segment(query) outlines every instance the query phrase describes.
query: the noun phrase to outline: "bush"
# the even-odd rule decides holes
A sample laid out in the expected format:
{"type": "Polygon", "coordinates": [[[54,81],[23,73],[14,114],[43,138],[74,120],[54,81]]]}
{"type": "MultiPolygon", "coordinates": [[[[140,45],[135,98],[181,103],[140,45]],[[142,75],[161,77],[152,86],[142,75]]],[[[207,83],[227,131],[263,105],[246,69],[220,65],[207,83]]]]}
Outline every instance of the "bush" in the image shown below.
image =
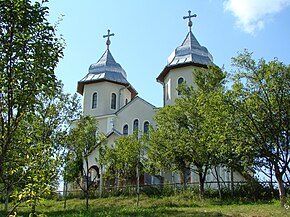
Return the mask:
{"type": "Polygon", "coordinates": [[[157,197],[161,196],[161,188],[156,187],[158,186],[153,186],[149,185],[148,186],[144,186],[141,191],[141,192],[145,194],[149,197],[154,196],[159,196],[157,197]]]}

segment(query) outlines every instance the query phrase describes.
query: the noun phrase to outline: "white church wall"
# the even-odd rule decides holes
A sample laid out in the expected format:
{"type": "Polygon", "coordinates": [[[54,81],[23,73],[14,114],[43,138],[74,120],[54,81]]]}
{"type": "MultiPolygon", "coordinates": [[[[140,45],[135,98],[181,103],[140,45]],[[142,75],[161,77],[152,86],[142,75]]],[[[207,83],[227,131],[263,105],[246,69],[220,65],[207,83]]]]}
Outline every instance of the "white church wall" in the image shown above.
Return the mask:
{"type": "Polygon", "coordinates": [[[122,110],[117,114],[118,118],[116,118],[115,127],[119,132],[123,133],[123,126],[128,123],[129,130],[129,134],[133,134],[133,123],[135,119],[138,119],[139,123],[138,128],[139,126],[139,131],[143,131],[143,129],[145,121],[149,121],[150,124],[154,124],[153,122],[153,118],[155,115],[155,110],[153,106],[141,99],[141,98],[138,97],[134,99],[133,100],[126,108],[122,110]]]}
{"type": "Polygon", "coordinates": [[[105,134],[111,131],[113,125],[113,121],[112,121],[115,117],[115,115],[113,114],[111,115],[102,116],[96,117],[96,118],[98,122],[99,131],[105,133],[105,134]]]}
{"type": "Polygon", "coordinates": [[[122,89],[125,87],[122,85],[110,82],[103,81],[103,82],[94,83],[90,84],[86,84],[84,87],[83,98],[83,114],[86,115],[98,116],[102,115],[106,115],[114,113],[118,110],[118,106],[120,105],[121,106],[123,102],[120,102],[120,91],[124,93],[129,99],[130,93],[128,90],[122,89]],[[115,93],[117,98],[116,103],[116,109],[111,109],[111,97],[112,93],[115,93]],[[97,106],[96,108],[92,108],[92,98],[94,93],[98,93],[97,102],[97,106]]]}
{"type": "MultiPolygon", "coordinates": [[[[98,161],[99,157],[99,149],[96,149],[89,155],[88,160],[88,167],[91,168],[92,166],[96,166],[100,169],[101,167],[98,161]]],[[[115,143],[115,141],[119,136],[114,133],[112,133],[107,139],[106,147],[114,147],[115,143]]],[[[94,176],[97,175],[95,171],[94,170],[91,174],[92,180],[94,176]]],[[[83,162],[85,166],[86,164],[85,159],[83,162]]],[[[105,166],[103,166],[104,171],[105,170],[105,166]]]]}
{"type": "Polygon", "coordinates": [[[193,69],[198,67],[190,66],[186,66],[186,67],[171,69],[169,73],[165,76],[164,81],[165,87],[165,91],[169,91],[169,93],[164,93],[165,95],[165,105],[170,105],[174,104],[175,100],[178,96],[178,92],[176,89],[178,86],[178,80],[181,76],[186,82],[186,83],[190,85],[194,84],[194,82],[192,74],[193,69]],[[166,97],[167,94],[170,97],[166,97]],[[168,85],[168,87],[165,86],[168,85]]]}
{"type": "Polygon", "coordinates": [[[119,100],[120,98],[118,108],[119,109],[121,108],[131,101],[131,92],[126,88],[128,87],[122,87],[124,88],[120,89],[119,94],[119,100]]]}

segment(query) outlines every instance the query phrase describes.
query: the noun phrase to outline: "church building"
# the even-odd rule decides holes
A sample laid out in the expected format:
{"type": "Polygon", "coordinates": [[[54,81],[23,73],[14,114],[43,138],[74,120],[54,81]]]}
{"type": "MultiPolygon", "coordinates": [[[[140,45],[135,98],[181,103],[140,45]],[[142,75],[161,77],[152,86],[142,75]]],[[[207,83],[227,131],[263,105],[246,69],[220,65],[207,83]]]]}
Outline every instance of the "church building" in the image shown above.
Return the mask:
{"type": "MultiPolygon", "coordinates": [[[[90,65],[87,75],[78,82],[77,88],[77,92],[82,95],[83,101],[83,116],[89,115],[95,116],[99,123],[99,130],[107,135],[108,145],[113,145],[116,138],[130,134],[137,130],[145,134],[149,129],[149,125],[154,126],[154,117],[157,110],[155,106],[138,96],[138,92],[127,79],[127,74],[120,64],[116,62],[110,50],[110,37],[115,35],[108,30],[108,34],[102,37],[107,38],[106,43],[107,47],[105,51],[98,61],[90,65]]],[[[213,63],[213,58],[205,46],[201,46],[191,31],[192,23],[191,18],[197,16],[189,11],[189,15],[183,18],[188,20],[188,32],[181,45],[176,48],[168,58],[167,64],[157,77],[156,79],[163,87],[163,106],[174,104],[175,99],[181,95],[177,90],[178,85],[185,81],[189,84],[194,85],[192,73],[193,69],[200,68],[207,68],[208,65],[213,63]]],[[[161,180],[169,183],[173,182],[180,183],[180,175],[173,172],[161,172],[153,177],[146,174],[143,178],[143,184],[159,184],[161,180]]],[[[89,159],[89,163],[91,170],[91,177],[100,176],[99,166],[95,159],[98,154],[98,150],[94,150],[89,159]]],[[[225,168],[220,167],[218,172],[223,180],[230,181],[230,172],[225,168]]],[[[192,171],[190,174],[190,182],[198,181],[198,176],[192,171]]],[[[235,180],[244,180],[243,176],[237,172],[234,173],[235,180]]],[[[213,174],[209,174],[206,181],[211,181],[215,180],[213,174]]]]}

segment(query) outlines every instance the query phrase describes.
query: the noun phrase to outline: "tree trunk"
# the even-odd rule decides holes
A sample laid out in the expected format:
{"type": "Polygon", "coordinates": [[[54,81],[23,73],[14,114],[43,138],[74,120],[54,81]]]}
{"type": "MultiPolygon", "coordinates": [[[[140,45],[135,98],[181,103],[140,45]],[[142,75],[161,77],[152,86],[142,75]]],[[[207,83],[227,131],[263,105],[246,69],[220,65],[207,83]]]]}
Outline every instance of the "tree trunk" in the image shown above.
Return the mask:
{"type": "Polygon", "coordinates": [[[89,192],[87,188],[86,190],[86,207],[87,211],[89,207],[89,192]]]}
{"type": "Polygon", "coordinates": [[[270,167],[269,165],[270,169],[269,168],[270,173],[270,187],[272,196],[274,199],[274,193],[273,178],[273,165],[270,161],[269,163],[270,167]]]}
{"type": "Polygon", "coordinates": [[[136,170],[137,186],[137,190],[136,188],[137,195],[137,199],[136,206],[138,209],[139,205],[140,193],[140,179],[139,175],[140,177],[139,172],[139,166],[137,163],[136,170]]]}
{"type": "Polygon", "coordinates": [[[68,184],[66,180],[64,183],[64,193],[63,191],[64,195],[64,209],[66,209],[67,201],[67,188],[68,184]]]}
{"type": "Polygon", "coordinates": [[[31,211],[32,216],[35,217],[36,215],[36,199],[32,199],[34,200],[31,208],[32,208],[31,211]]]}
{"type": "Polygon", "coordinates": [[[216,177],[218,188],[219,198],[222,199],[221,188],[220,184],[219,175],[217,171],[217,166],[215,166],[214,169],[215,169],[216,177]]]}
{"type": "Polygon", "coordinates": [[[89,207],[89,171],[88,164],[88,160],[86,157],[86,185],[85,189],[86,205],[86,206],[87,211],[89,207]]]}
{"type": "Polygon", "coordinates": [[[181,171],[181,178],[183,186],[183,187],[184,192],[187,188],[187,174],[186,167],[185,165],[181,171]]]}
{"type": "Polygon", "coordinates": [[[9,197],[9,186],[6,187],[5,203],[5,207],[4,210],[5,208],[5,213],[8,213],[8,209],[9,197]]]}
{"type": "Polygon", "coordinates": [[[286,203],[286,195],[285,188],[283,182],[282,175],[279,171],[279,169],[275,167],[275,171],[277,183],[278,184],[279,194],[281,206],[282,206],[283,208],[286,203]]]}
{"type": "Polygon", "coordinates": [[[234,196],[234,181],[233,170],[231,167],[230,173],[230,177],[231,189],[231,194],[233,198],[234,196]]]}
{"type": "Polygon", "coordinates": [[[101,164],[100,169],[100,179],[99,188],[100,186],[99,193],[100,197],[102,197],[103,187],[103,173],[102,175],[103,169],[101,164]]]}
{"type": "Polygon", "coordinates": [[[204,184],[205,178],[203,177],[203,173],[201,172],[197,173],[199,174],[199,178],[200,188],[200,195],[202,199],[204,196],[204,184]]]}
{"type": "Polygon", "coordinates": [[[119,184],[119,178],[118,175],[119,177],[118,171],[116,168],[115,181],[115,191],[117,192],[119,184]]]}

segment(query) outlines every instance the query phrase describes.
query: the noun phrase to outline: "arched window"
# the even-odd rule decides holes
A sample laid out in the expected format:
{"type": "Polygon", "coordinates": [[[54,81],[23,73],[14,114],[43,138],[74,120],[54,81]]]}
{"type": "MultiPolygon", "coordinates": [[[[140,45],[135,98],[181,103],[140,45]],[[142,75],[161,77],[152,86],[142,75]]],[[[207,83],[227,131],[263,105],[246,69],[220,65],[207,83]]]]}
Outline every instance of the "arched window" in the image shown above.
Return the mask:
{"type": "Polygon", "coordinates": [[[148,134],[149,130],[149,123],[150,122],[146,121],[144,123],[144,129],[143,130],[144,134],[148,134]]]}
{"type": "MultiPolygon", "coordinates": [[[[179,79],[178,77],[178,85],[182,84],[184,82],[184,78],[180,77],[179,79]]],[[[178,95],[181,95],[181,93],[182,92],[178,91],[178,95]]]]}
{"type": "Polygon", "coordinates": [[[97,107],[97,94],[96,91],[93,95],[92,100],[92,109],[96,109],[97,107]]]}
{"type": "Polygon", "coordinates": [[[138,133],[139,123],[138,119],[135,119],[133,123],[133,132],[136,132],[137,131],[138,133]]]}
{"type": "Polygon", "coordinates": [[[111,98],[111,109],[116,109],[116,94],[114,93],[112,93],[111,98]]]}
{"type": "Polygon", "coordinates": [[[128,135],[128,125],[127,124],[123,126],[123,135],[128,135]]]}
{"type": "Polygon", "coordinates": [[[125,104],[126,106],[128,103],[128,99],[126,97],[125,104]]]}

